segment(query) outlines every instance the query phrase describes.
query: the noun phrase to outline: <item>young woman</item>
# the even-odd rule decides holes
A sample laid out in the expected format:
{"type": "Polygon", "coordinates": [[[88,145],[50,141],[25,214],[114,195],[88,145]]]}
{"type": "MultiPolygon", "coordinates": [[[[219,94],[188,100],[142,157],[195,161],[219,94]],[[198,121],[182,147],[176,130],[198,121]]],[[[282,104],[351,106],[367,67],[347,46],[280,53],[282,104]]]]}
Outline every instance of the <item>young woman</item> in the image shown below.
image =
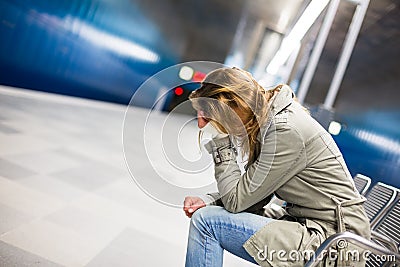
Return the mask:
{"type": "MultiPolygon", "coordinates": [[[[357,191],[341,154],[333,139],[307,112],[295,99],[292,91],[287,85],[281,85],[267,91],[256,82],[249,73],[237,68],[220,68],[208,74],[199,89],[193,92],[190,97],[194,108],[198,111],[198,127],[212,133],[212,140],[204,146],[213,157],[215,164],[215,177],[219,192],[210,194],[205,197],[187,196],[184,201],[184,210],[187,216],[191,218],[186,259],[186,267],[215,266],[223,266],[223,251],[226,250],[244,259],[262,266],[303,266],[312,251],[316,250],[321,243],[332,234],[344,231],[351,231],[366,238],[370,238],[370,226],[362,204],[365,200],[357,191]],[[273,194],[286,202],[286,215],[277,219],[262,216],[263,207],[269,202],[273,194]],[[237,146],[248,160],[243,174],[237,162],[237,146]]],[[[336,263],[348,266],[363,266],[362,258],[348,265],[352,259],[340,257],[336,263]]],[[[334,264],[334,258],[326,260],[325,264],[334,264]]],[[[343,250],[339,247],[337,253],[343,250]]]]}

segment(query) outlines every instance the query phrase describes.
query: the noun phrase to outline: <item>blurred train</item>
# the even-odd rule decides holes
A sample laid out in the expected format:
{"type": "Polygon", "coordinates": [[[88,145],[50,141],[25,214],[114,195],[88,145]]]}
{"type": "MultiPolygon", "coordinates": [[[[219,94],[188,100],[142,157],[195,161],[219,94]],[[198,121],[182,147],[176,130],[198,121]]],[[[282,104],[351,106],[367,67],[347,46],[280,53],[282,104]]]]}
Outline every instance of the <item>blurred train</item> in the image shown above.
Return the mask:
{"type": "Polygon", "coordinates": [[[0,70],[2,74],[0,79],[2,84],[25,88],[127,104],[135,90],[150,76],[160,70],[177,62],[177,58],[173,53],[173,49],[163,42],[163,37],[154,25],[129,1],[67,0],[56,1],[40,0],[0,0],[0,34],[1,38],[0,49],[0,70]]]}
{"type": "MultiPolygon", "coordinates": [[[[0,0],[0,84],[5,85],[87,98],[124,104],[128,104],[133,94],[145,80],[162,69],[180,62],[180,58],[174,47],[166,42],[165,38],[154,22],[143,14],[133,1],[123,0],[116,1],[96,0],[0,0]]],[[[319,117],[319,107],[313,107],[311,112],[328,128],[337,126],[330,130],[342,151],[352,174],[361,173],[372,178],[373,182],[381,181],[400,188],[400,130],[399,126],[400,114],[398,110],[382,110],[356,114],[331,113],[327,120],[319,117]]],[[[189,82],[182,80],[183,85],[171,89],[162,109],[167,112],[186,99],[191,91],[195,89],[205,72],[194,70],[195,75],[189,82]]],[[[151,101],[157,93],[158,88],[148,92],[151,101]]]]}

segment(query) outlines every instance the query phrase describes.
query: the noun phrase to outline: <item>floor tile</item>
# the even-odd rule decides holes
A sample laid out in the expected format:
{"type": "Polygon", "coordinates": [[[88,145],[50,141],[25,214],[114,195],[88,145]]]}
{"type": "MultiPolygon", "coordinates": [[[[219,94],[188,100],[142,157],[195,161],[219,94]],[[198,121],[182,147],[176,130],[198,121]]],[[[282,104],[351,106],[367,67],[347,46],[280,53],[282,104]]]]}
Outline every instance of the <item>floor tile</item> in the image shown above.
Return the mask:
{"type": "Polygon", "coordinates": [[[112,240],[99,241],[98,239],[93,239],[84,235],[78,234],[72,230],[44,220],[38,220],[18,228],[5,234],[0,237],[0,240],[29,252],[46,258],[56,263],[67,266],[83,266],[89,262],[96,255],[112,240]]]}
{"type": "Polygon", "coordinates": [[[27,153],[32,152],[39,151],[43,151],[43,149],[51,149],[57,147],[56,143],[51,143],[39,138],[21,133],[19,134],[15,134],[3,136],[0,140],[0,156],[15,154],[27,153]]]}
{"type": "Polygon", "coordinates": [[[13,128],[13,127],[8,126],[4,123],[0,123],[0,132],[7,134],[12,134],[19,133],[19,131],[18,130],[13,128]]]}
{"type": "Polygon", "coordinates": [[[181,209],[166,206],[149,198],[135,197],[135,191],[131,191],[133,196],[128,198],[124,192],[129,190],[120,191],[116,190],[111,198],[100,196],[96,194],[86,195],[72,204],[83,209],[94,213],[100,216],[113,218],[117,220],[122,221],[132,228],[137,229],[175,244],[181,244],[186,242],[189,221],[181,209]],[[172,227],[168,227],[168,231],[164,231],[165,227],[174,225],[172,227]],[[122,195],[122,198],[117,198],[117,195],[122,195]]]}
{"type": "Polygon", "coordinates": [[[42,150],[28,153],[18,154],[11,155],[7,157],[8,160],[14,163],[24,167],[33,171],[40,174],[44,174],[63,170],[78,166],[80,163],[77,159],[74,160],[68,157],[63,155],[62,151],[58,150],[42,150]]]}
{"type": "Polygon", "coordinates": [[[104,186],[117,180],[127,175],[125,171],[119,169],[102,162],[96,161],[90,161],[82,164],[78,167],[58,172],[52,173],[50,175],[65,182],[84,190],[94,190],[100,187],[104,186]]]}
{"type": "Polygon", "coordinates": [[[16,228],[23,224],[25,224],[31,222],[35,217],[31,215],[25,213],[14,209],[9,207],[9,206],[2,204],[0,204],[0,212],[1,216],[0,223],[0,235],[16,228]]]}
{"type": "Polygon", "coordinates": [[[97,240],[101,242],[105,240],[111,240],[121,231],[126,227],[126,223],[122,221],[117,220],[111,217],[107,218],[102,217],[86,210],[84,210],[76,206],[68,206],[66,207],[46,216],[47,217],[42,218],[47,221],[69,229],[73,231],[82,236],[89,237],[93,240],[97,240]]]}
{"type": "Polygon", "coordinates": [[[94,267],[103,267],[114,266],[118,267],[145,266],[183,266],[184,262],[185,248],[182,246],[179,247],[175,245],[133,229],[127,228],[90,262],[87,266],[94,267]]]}
{"type": "Polygon", "coordinates": [[[2,176],[11,179],[16,179],[23,178],[28,176],[32,176],[36,173],[32,171],[26,168],[25,168],[23,164],[17,164],[4,159],[0,158],[0,176],[2,176]]]}
{"type": "Polygon", "coordinates": [[[10,180],[0,177],[0,203],[18,211],[34,216],[39,217],[50,213],[64,206],[66,204],[60,200],[43,193],[30,189],[10,180]]]}
{"type": "Polygon", "coordinates": [[[21,179],[19,179],[15,182],[25,187],[45,194],[62,201],[69,202],[82,196],[88,192],[83,190],[64,182],[59,179],[46,175],[36,175],[21,179]]]}
{"type": "Polygon", "coordinates": [[[50,261],[46,259],[36,255],[28,252],[4,242],[0,241],[0,266],[11,267],[30,267],[34,266],[35,267],[61,267],[62,265],[57,264],[50,261]]]}

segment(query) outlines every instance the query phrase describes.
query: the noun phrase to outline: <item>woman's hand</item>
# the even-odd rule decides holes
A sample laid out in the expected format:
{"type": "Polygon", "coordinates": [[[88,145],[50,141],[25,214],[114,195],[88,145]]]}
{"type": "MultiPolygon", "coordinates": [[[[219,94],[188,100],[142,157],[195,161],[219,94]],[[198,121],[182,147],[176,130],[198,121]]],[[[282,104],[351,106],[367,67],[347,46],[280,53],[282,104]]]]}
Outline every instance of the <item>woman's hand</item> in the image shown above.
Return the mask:
{"type": "Polygon", "coordinates": [[[199,197],[195,197],[189,196],[187,197],[185,197],[183,209],[187,217],[191,218],[194,212],[198,209],[206,206],[205,202],[199,197]]]}

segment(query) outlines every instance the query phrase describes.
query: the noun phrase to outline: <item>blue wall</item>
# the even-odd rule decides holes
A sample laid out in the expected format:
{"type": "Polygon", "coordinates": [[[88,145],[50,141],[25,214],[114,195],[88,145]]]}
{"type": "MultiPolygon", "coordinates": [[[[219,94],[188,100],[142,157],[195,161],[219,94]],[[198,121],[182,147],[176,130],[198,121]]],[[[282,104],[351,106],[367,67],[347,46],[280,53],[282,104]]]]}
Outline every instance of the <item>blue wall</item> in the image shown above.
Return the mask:
{"type": "Polygon", "coordinates": [[[164,40],[162,35],[155,25],[144,16],[139,8],[128,0],[56,0],[0,0],[0,74],[0,84],[97,99],[122,103],[128,103],[131,96],[144,80],[165,67],[176,63],[177,59],[173,51],[164,40]]]}
{"type": "Polygon", "coordinates": [[[400,111],[396,110],[369,110],[371,111],[351,114],[336,114],[337,118],[343,125],[342,131],[334,138],[341,150],[348,166],[352,174],[361,173],[370,177],[374,183],[380,181],[394,186],[400,188],[400,111]]]}

